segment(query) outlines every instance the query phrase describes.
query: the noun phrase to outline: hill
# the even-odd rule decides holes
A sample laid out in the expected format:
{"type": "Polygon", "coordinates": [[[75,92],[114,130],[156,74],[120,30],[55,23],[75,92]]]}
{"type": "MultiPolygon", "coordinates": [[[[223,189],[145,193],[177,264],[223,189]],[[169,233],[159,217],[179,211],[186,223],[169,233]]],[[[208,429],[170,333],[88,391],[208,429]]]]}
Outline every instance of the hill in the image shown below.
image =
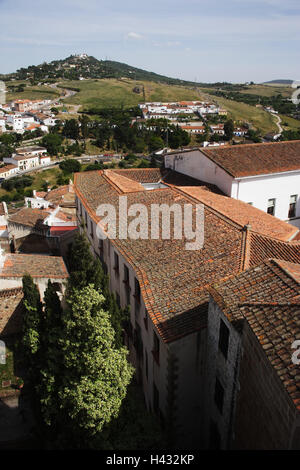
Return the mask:
{"type": "Polygon", "coordinates": [[[72,55],[62,60],[54,60],[49,63],[45,62],[39,65],[32,65],[26,68],[20,68],[14,73],[6,75],[0,75],[0,79],[5,80],[29,80],[34,83],[48,81],[46,82],[56,81],[57,79],[72,80],[87,79],[126,78],[171,84],[172,85],[195,85],[195,83],[165,76],[134,67],[123,63],[106,60],[99,60],[92,56],[84,54],[72,55]]]}
{"type": "Polygon", "coordinates": [[[277,79],[275,80],[267,81],[262,84],[280,85],[290,85],[292,84],[294,80],[284,79],[277,79]]]}
{"type": "Polygon", "coordinates": [[[190,100],[196,100],[200,98],[198,91],[193,87],[187,87],[147,81],[142,82],[129,79],[102,79],[100,80],[91,80],[63,81],[58,83],[58,86],[63,87],[77,91],[75,95],[65,99],[64,103],[75,105],[81,105],[81,110],[85,110],[98,109],[108,107],[120,107],[118,106],[128,107],[135,106],[144,101],[167,101],[190,100]]]}

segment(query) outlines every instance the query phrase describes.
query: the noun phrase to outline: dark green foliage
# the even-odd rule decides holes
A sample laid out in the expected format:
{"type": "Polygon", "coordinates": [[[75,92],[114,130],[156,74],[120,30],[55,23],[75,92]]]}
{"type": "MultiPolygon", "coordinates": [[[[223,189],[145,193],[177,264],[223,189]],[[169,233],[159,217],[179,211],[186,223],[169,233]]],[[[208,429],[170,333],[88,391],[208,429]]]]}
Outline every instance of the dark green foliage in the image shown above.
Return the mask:
{"type": "Polygon", "coordinates": [[[70,174],[74,172],[80,172],[81,168],[81,165],[79,161],[74,159],[66,159],[59,163],[59,167],[62,169],[65,174],[70,174]]]}
{"type": "Polygon", "coordinates": [[[42,138],[42,145],[46,147],[47,151],[50,155],[55,156],[62,151],[62,147],[63,137],[60,135],[56,133],[50,133],[42,138]]]}
{"type": "Polygon", "coordinates": [[[233,136],[234,128],[234,123],[232,119],[225,121],[224,128],[225,136],[226,140],[231,140],[233,136]]]}
{"type": "Polygon", "coordinates": [[[79,125],[77,121],[78,120],[72,119],[68,120],[66,120],[66,121],[63,128],[62,133],[65,137],[76,140],[79,138],[79,125]]]}

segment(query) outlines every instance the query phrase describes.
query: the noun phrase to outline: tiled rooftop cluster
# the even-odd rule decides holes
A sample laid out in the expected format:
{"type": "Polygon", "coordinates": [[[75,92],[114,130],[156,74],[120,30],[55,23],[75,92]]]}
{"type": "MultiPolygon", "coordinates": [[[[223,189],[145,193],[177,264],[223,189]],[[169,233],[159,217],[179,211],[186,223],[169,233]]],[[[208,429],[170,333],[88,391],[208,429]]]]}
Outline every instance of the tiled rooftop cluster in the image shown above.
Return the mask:
{"type": "Polygon", "coordinates": [[[26,254],[6,254],[5,256],[3,265],[0,264],[0,278],[15,278],[22,277],[26,273],[35,278],[41,278],[60,279],[68,277],[68,273],[62,258],[55,256],[50,256],[26,254]]]}
{"type": "Polygon", "coordinates": [[[93,220],[97,223],[99,219],[95,212],[100,203],[111,203],[117,207],[120,194],[126,194],[128,198],[128,206],[136,202],[144,204],[149,208],[152,203],[161,204],[186,203],[195,204],[200,201],[204,203],[205,223],[205,234],[204,247],[200,250],[191,251],[185,250],[185,240],[121,240],[117,239],[111,241],[134,268],[139,279],[143,296],[147,309],[163,339],[168,342],[205,326],[206,322],[208,295],[207,289],[209,285],[240,272],[250,266],[272,257],[282,258],[288,261],[292,252],[292,260],[300,262],[300,243],[281,241],[289,239],[294,229],[282,222],[276,221],[253,207],[250,211],[248,205],[219,196],[212,192],[213,188],[198,182],[199,188],[192,189],[185,184],[186,178],[172,172],[163,175],[159,170],[144,170],[111,170],[110,174],[115,173],[114,181],[101,171],[80,173],[75,175],[75,190],[93,220]],[[132,187],[132,192],[128,191],[131,179],[138,183],[158,181],[163,177],[163,182],[174,181],[168,188],[150,191],[138,190],[136,183],[132,187]],[[243,226],[249,222],[257,232],[246,230],[243,226]],[[126,193],[122,190],[125,178],[128,178],[126,193]],[[118,180],[117,175],[121,176],[122,184],[117,187],[118,180]],[[260,250],[257,255],[258,246],[260,250]]]}
{"type": "Polygon", "coordinates": [[[295,141],[255,144],[247,144],[206,149],[201,149],[201,152],[221,167],[227,172],[234,177],[239,177],[273,173],[296,170],[300,170],[300,141],[295,141]]]}
{"type": "Polygon", "coordinates": [[[17,212],[11,215],[9,219],[9,222],[37,228],[41,229],[45,229],[44,222],[46,218],[50,215],[50,211],[48,211],[41,209],[26,208],[22,208],[17,212]]]}

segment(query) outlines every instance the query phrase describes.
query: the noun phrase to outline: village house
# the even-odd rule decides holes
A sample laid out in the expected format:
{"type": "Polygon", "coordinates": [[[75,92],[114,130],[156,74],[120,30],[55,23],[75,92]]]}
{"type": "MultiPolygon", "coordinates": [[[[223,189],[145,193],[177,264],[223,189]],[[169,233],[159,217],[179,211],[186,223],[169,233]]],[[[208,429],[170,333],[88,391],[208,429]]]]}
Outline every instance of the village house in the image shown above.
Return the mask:
{"type": "Polygon", "coordinates": [[[9,164],[2,167],[0,167],[0,181],[3,177],[5,179],[12,176],[16,175],[18,172],[18,167],[17,165],[9,164]]]}
{"type": "Polygon", "coordinates": [[[221,136],[225,135],[224,126],[224,124],[215,124],[217,125],[212,125],[210,126],[210,130],[212,134],[223,135],[221,136]]]}
{"type": "MultiPolygon", "coordinates": [[[[110,289],[115,293],[118,304],[123,308],[129,305],[130,309],[125,335],[125,342],[129,347],[130,359],[136,368],[136,376],[143,389],[147,408],[157,414],[168,432],[170,439],[180,448],[206,448],[211,435],[216,445],[221,431],[215,427],[207,429],[208,370],[209,366],[207,352],[210,292],[208,288],[274,257],[300,264],[300,241],[289,242],[297,233],[298,229],[236,199],[225,196],[215,186],[170,170],[148,169],[110,170],[77,173],[74,182],[78,222],[86,234],[93,254],[99,258],[105,271],[109,275],[110,289]],[[101,218],[97,214],[98,205],[108,203],[118,208],[120,196],[126,196],[128,206],[137,203],[142,204],[149,209],[153,204],[203,205],[204,210],[205,232],[203,247],[192,251],[186,250],[184,239],[175,238],[171,232],[171,238],[139,239],[107,237],[106,226],[101,224],[101,218]]],[[[293,427],[296,421],[292,419],[288,423],[288,436],[297,435],[293,427]]],[[[265,442],[259,434],[254,446],[264,448],[265,442]]],[[[290,447],[300,444],[291,440],[282,441],[284,446],[290,447]]],[[[151,212],[148,212],[148,226],[151,226],[151,212]]],[[[256,426],[262,425],[257,414],[256,426]]],[[[234,362],[229,373],[234,375],[234,362]]],[[[233,417],[239,419],[239,413],[233,417]]]]}
{"type": "Polygon", "coordinates": [[[237,145],[212,148],[203,148],[171,152],[165,155],[165,167],[181,173],[215,185],[225,194],[233,198],[241,200],[295,226],[300,228],[300,141],[289,141],[285,142],[237,145]]]}

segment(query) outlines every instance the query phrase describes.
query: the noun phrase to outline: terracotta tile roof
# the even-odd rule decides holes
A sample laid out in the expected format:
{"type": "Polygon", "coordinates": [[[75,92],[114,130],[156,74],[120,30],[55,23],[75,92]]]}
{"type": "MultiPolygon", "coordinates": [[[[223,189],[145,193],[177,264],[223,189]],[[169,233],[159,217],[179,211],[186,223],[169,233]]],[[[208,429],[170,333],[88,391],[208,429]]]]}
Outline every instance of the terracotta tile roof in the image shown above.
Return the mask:
{"type": "Polygon", "coordinates": [[[22,311],[21,307],[22,305],[23,293],[22,288],[15,288],[11,289],[0,290],[0,337],[10,336],[10,335],[19,333],[21,331],[22,319],[22,311]]]}
{"type": "Polygon", "coordinates": [[[9,217],[9,223],[19,224],[31,227],[42,228],[48,228],[43,225],[45,220],[50,214],[50,212],[45,210],[29,208],[22,208],[17,212],[13,214],[9,217]]]}
{"type": "Polygon", "coordinates": [[[73,185],[64,185],[50,191],[46,193],[45,200],[46,200],[55,204],[59,204],[59,203],[67,198],[69,200],[75,200],[75,196],[73,188],[73,185]]]}
{"type": "Polygon", "coordinates": [[[300,140],[296,141],[251,144],[236,145],[230,146],[205,149],[201,148],[201,152],[221,167],[228,173],[236,178],[248,176],[275,173],[296,170],[300,170],[300,140]]]}
{"type": "Polygon", "coordinates": [[[124,176],[132,180],[136,181],[140,183],[150,183],[159,182],[162,178],[163,176],[166,172],[158,168],[154,168],[156,169],[127,169],[113,170],[114,173],[117,174],[124,176]]]}
{"type": "MultiPolygon", "coordinates": [[[[254,262],[255,251],[251,245],[251,232],[242,227],[242,219],[237,223],[226,215],[225,211],[217,210],[204,200],[205,232],[204,248],[200,250],[190,251],[185,249],[185,240],[176,240],[171,235],[171,240],[148,240],[116,239],[111,241],[135,271],[140,283],[142,295],[147,309],[163,340],[169,342],[204,327],[207,319],[208,294],[207,289],[209,285],[245,269],[254,262]]],[[[97,207],[102,203],[111,203],[118,209],[120,191],[100,170],[75,174],[74,189],[91,217],[97,224],[100,219],[96,215],[97,207]]],[[[128,206],[137,202],[149,207],[152,203],[171,205],[175,202],[181,205],[188,203],[195,205],[199,202],[188,194],[189,188],[184,193],[180,188],[180,176],[187,187],[187,181],[192,184],[193,179],[170,172],[164,176],[164,182],[171,181],[176,183],[165,189],[127,193],[128,206]]],[[[126,171],[126,178],[130,176],[135,181],[142,180],[147,181],[154,176],[152,171],[143,168],[142,172],[128,170],[119,170],[115,173],[123,175],[126,171]]],[[[269,240],[284,245],[288,261],[291,251],[295,250],[295,257],[300,259],[300,245],[278,241],[260,235],[262,245],[269,240]]],[[[272,242],[260,255],[264,260],[273,256],[272,242]]],[[[201,188],[201,193],[210,193],[214,187],[210,185],[205,189],[201,188]]],[[[155,181],[159,181],[161,174],[157,172],[155,181]]],[[[151,222],[151,215],[149,210],[149,227],[151,222]]],[[[262,214],[257,210],[259,219],[262,214]]],[[[198,186],[205,185],[198,181],[198,186]]],[[[278,253],[276,247],[273,252],[278,253]]]]}
{"type": "Polygon", "coordinates": [[[15,155],[11,158],[16,161],[20,161],[32,159],[37,159],[40,157],[37,155],[32,155],[34,154],[30,155],[31,154],[27,155],[15,155]]]}
{"type": "MultiPolygon", "coordinates": [[[[244,235],[243,231],[230,222],[219,217],[207,208],[205,212],[205,244],[203,250],[191,251],[185,249],[185,240],[150,240],[141,240],[121,239],[111,240],[127,261],[134,267],[140,283],[142,295],[149,313],[164,341],[170,341],[203,327],[206,321],[208,296],[205,288],[209,279],[220,279],[232,272],[240,271],[244,235]]],[[[101,171],[80,173],[75,175],[75,190],[95,222],[100,221],[95,212],[99,204],[108,202],[118,207],[119,195],[116,190],[103,175],[101,171]]],[[[195,204],[188,196],[179,194],[171,188],[161,190],[143,191],[136,193],[127,193],[128,205],[138,202],[148,207],[153,203],[160,204],[172,204],[176,202],[181,205],[186,203],[195,204]]]]}
{"type": "Polygon", "coordinates": [[[291,346],[294,341],[300,338],[300,283],[281,266],[287,265],[291,271],[299,274],[300,265],[294,265],[276,260],[269,260],[257,266],[213,286],[210,290],[212,296],[229,320],[239,328],[245,319],[260,343],[266,355],[290,396],[294,402],[296,407],[300,410],[300,381],[299,366],[293,364],[291,359],[292,351],[291,346]]]}
{"type": "Polygon", "coordinates": [[[138,182],[118,173],[116,173],[110,170],[104,170],[104,176],[109,179],[112,184],[115,185],[117,190],[119,189],[124,193],[132,192],[137,191],[143,191],[145,190],[143,186],[138,182]]]}
{"type": "Polygon", "coordinates": [[[6,254],[5,257],[3,267],[0,266],[0,278],[9,278],[22,277],[26,273],[35,278],[45,278],[49,279],[56,278],[68,278],[68,273],[63,258],[55,256],[51,256],[32,254],[6,254]]]}
{"type": "Polygon", "coordinates": [[[4,173],[12,169],[18,168],[16,167],[18,166],[11,164],[9,164],[1,168],[0,169],[0,173],[4,173]]]}
{"type": "Polygon", "coordinates": [[[286,242],[278,240],[265,236],[256,233],[250,232],[247,237],[246,260],[246,266],[250,267],[259,264],[266,259],[271,258],[276,258],[295,263],[300,263],[300,241],[296,241],[286,242]]]}
{"type": "Polygon", "coordinates": [[[201,202],[225,215],[242,227],[250,223],[251,230],[285,241],[288,241],[294,235],[300,231],[295,227],[242,201],[223,195],[217,194],[200,187],[188,187],[182,186],[180,189],[201,202]]]}

